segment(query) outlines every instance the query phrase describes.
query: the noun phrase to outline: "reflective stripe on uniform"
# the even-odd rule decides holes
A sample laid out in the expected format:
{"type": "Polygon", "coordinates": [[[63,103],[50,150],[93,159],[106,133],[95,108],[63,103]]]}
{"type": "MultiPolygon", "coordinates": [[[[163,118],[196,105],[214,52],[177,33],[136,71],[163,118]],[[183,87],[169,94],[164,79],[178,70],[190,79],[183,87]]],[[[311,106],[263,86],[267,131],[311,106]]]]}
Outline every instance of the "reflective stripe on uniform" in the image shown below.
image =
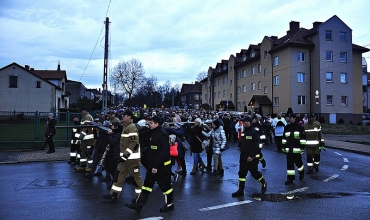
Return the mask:
{"type": "Polygon", "coordinates": [[[166,195],[170,194],[173,190],[173,188],[170,189],[165,192],[162,193],[165,195],[166,195]]]}
{"type": "Polygon", "coordinates": [[[282,139],[282,144],[286,144],[287,143],[286,139],[282,139]]]}
{"type": "Polygon", "coordinates": [[[306,140],[300,140],[300,144],[302,145],[306,145],[306,140]]]}
{"type": "Polygon", "coordinates": [[[261,142],[259,145],[259,148],[263,148],[263,144],[261,142]]]}
{"type": "Polygon", "coordinates": [[[72,132],[77,132],[77,129],[76,128],[72,128],[72,132]]]}
{"type": "Polygon", "coordinates": [[[88,164],[92,164],[93,162],[93,160],[88,160],[88,164]]]}
{"type": "Polygon", "coordinates": [[[88,160],[86,158],[82,158],[81,157],[80,162],[86,162],[88,160]]]}
{"type": "Polygon", "coordinates": [[[142,186],[142,190],[145,190],[149,192],[152,192],[152,188],[146,187],[147,186],[142,186]]]}
{"type": "Polygon", "coordinates": [[[260,156],[260,154],[256,154],[255,158],[259,158],[260,156]]]}
{"type": "Polygon", "coordinates": [[[293,148],[293,153],[301,153],[303,151],[299,148],[293,148]]]}
{"type": "Polygon", "coordinates": [[[135,193],[139,194],[140,192],[141,194],[141,189],[135,189],[135,193]]]}
{"type": "Polygon", "coordinates": [[[171,160],[164,162],[165,167],[166,165],[170,165],[171,164],[171,160]]]}
{"type": "Polygon", "coordinates": [[[70,152],[70,157],[76,157],[77,155],[77,153],[75,152],[70,152]]]}
{"type": "Polygon", "coordinates": [[[130,148],[126,148],[126,151],[130,154],[134,153],[133,152],[130,148]]]}
{"type": "Polygon", "coordinates": [[[287,170],[287,175],[290,176],[294,176],[295,174],[295,170],[287,170]]]}
{"type": "Polygon", "coordinates": [[[112,185],[112,188],[111,189],[115,191],[120,192],[122,191],[122,187],[117,187],[119,186],[112,185]]]}
{"type": "Polygon", "coordinates": [[[285,135],[286,137],[290,137],[290,132],[286,132],[285,135]]]}
{"type": "Polygon", "coordinates": [[[318,129],[316,128],[312,129],[308,129],[304,131],[307,132],[316,132],[321,131],[321,128],[318,129]]]}
{"type": "Polygon", "coordinates": [[[90,149],[91,147],[92,146],[87,146],[87,149],[90,149]]]}
{"type": "Polygon", "coordinates": [[[246,178],[240,178],[237,180],[244,182],[246,181],[246,178]]]}
{"type": "Polygon", "coordinates": [[[127,134],[121,134],[121,137],[127,137],[134,136],[138,136],[138,134],[136,133],[131,133],[127,134]]]}
{"type": "Polygon", "coordinates": [[[261,139],[266,139],[266,136],[265,135],[261,135],[260,138],[261,139]]]}
{"type": "Polygon", "coordinates": [[[90,135],[86,135],[83,139],[84,140],[94,139],[94,135],[92,134],[88,134],[90,135]]]}
{"type": "Polygon", "coordinates": [[[303,171],[304,169],[304,165],[302,165],[299,169],[298,167],[298,171],[303,171]]]}
{"type": "Polygon", "coordinates": [[[297,132],[293,132],[295,133],[293,134],[295,139],[299,139],[300,136],[300,132],[296,131],[297,132]]]}
{"type": "Polygon", "coordinates": [[[80,136],[80,134],[79,133],[75,133],[74,137],[75,135],[75,138],[79,138],[80,136]]]}
{"type": "Polygon", "coordinates": [[[308,168],[309,167],[312,167],[313,165],[313,163],[307,163],[308,168]]]}
{"type": "Polygon", "coordinates": [[[315,140],[307,140],[306,143],[306,145],[318,145],[319,143],[319,141],[315,140]]]}

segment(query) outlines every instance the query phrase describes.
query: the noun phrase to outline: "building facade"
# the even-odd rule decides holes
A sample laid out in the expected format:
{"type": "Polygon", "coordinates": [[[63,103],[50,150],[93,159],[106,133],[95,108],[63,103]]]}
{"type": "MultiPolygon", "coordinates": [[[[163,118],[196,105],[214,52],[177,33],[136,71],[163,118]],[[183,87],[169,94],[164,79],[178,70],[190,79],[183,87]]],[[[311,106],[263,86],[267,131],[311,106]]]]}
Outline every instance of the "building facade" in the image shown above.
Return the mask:
{"type": "Polygon", "coordinates": [[[295,113],[316,113],[325,121],[335,123],[341,118],[346,122],[352,122],[356,123],[362,119],[363,104],[362,97],[362,53],[368,52],[368,49],[352,43],[352,30],[336,15],[324,22],[314,22],[311,29],[301,28],[299,22],[292,21],[286,35],[280,38],[276,36],[265,36],[258,45],[249,45],[249,49],[243,49],[235,55],[231,55],[228,60],[223,60],[214,68],[210,67],[208,71],[208,77],[202,81],[203,104],[208,104],[215,110],[225,109],[222,103],[234,103],[236,112],[246,110],[262,114],[275,114],[279,112],[285,113],[291,111],[295,113]]]}

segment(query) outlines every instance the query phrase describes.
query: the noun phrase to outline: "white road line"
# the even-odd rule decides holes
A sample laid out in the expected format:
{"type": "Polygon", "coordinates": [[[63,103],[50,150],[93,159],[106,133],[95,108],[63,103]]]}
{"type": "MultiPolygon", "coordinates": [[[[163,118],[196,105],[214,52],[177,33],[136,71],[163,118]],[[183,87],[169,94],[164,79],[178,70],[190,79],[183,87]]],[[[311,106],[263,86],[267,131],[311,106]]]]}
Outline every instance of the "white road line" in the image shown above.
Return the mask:
{"type": "Polygon", "coordinates": [[[344,162],[348,162],[350,161],[346,158],[343,158],[344,162]]]}
{"type": "Polygon", "coordinates": [[[251,200],[247,200],[245,201],[237,202],[225,204],[224,205],[220,205],[209,207],[198,209],[201,211],[208,211],[218,209],[234,206],[239,205],[250,203],[252,202],[251,200]]]}
{"type": "Polygon", "coordinates": [[[282,195],[294,194],[294,193],[306,191],[306,190],[310,188],[308,187],[302,187],[304,188],[299,188],[292,191],[286,192],[287,193],[282,193],[282,195]]]}
{"type": "Polygon", "coordinates": [[[165,218],[162,217],[147,217],[149,218],[137,219],[140,220],[160,220],[165,218]]]}
{"type": "Polygon", "coordinates": [[[336,178],[340,176],[337,174],[335,174],[330,177],[322,181],[327,182],[336,178]]]}
{"type": "Polygon", "coordinates": [[[335,154],[340,155],[342,155],[340,153],[336,152],[335,153],[335,154]]]}
{"type": "Polygon", "coordinates": [[[342,165],[344,166],[340,169],[343,170],[347,170],[349,166],[350,165],[342,165]]]}

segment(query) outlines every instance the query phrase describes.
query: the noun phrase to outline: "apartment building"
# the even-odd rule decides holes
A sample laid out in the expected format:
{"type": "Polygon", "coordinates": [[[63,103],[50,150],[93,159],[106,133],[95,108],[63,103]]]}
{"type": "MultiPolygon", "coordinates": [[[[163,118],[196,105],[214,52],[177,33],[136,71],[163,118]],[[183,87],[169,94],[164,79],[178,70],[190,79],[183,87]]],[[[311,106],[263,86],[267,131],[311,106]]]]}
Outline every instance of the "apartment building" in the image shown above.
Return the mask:
{"type": "Polygon", "coordinates": [[[247,110],[262,114],[275,114],[279,112],[285,113],[289,111],[296,113],[316,113],[326,121],[334,123],[341,118],[347,123],[351,121],[355,123],[362,120],[362,54],[370,50],[352,43],[352,31],[339,17],[335,15],[324,22],[314,22],[311,29],[301,28],[299,22],[291,21],[286,35],[282,37],[272,36],[265,36],[259,44],[249,45],[248,49],[244,49],[217,64],[215,68],[209,67],[208,72],[208,77],[202,81],[202,103],[208,104],[215,110],[227,109],[221,104],[226,102],[235,105],[235,109],[228,110],[242,111],[247,110]]]}

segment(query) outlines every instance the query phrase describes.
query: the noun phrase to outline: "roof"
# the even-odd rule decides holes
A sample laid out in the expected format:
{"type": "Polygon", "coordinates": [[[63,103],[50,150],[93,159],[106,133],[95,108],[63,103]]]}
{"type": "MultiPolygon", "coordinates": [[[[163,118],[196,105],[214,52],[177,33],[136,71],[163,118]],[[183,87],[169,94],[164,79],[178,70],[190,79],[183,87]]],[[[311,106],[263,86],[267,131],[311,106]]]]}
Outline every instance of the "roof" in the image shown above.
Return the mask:
{"type": "Polygon", "coordinates": [[[252,99],[249,101],[248,106],[252,106],[256,102],[260,105],[272,105],[272,103],[270,99],[265,95],[253,95],[252,99]]]}
{"type": "Polygon", "coordinates": [[[181,93],[181,94],[188,93],[201,93],[202,91],[202,84],[198,82],[194,83],[196,84],[182,84],[181,93]]]}
{"type": "Polygon", "coordinates": [[[63,77],[67,78],[65,70],[59,70],[61,71],[55,70],[32,70],[31,68],[30,72],[34,73],[34,74],[39,76],[40,77],[44,79],[49,79],[47,80],[55,79],[59,80],[65,78],[63,77]]]}

